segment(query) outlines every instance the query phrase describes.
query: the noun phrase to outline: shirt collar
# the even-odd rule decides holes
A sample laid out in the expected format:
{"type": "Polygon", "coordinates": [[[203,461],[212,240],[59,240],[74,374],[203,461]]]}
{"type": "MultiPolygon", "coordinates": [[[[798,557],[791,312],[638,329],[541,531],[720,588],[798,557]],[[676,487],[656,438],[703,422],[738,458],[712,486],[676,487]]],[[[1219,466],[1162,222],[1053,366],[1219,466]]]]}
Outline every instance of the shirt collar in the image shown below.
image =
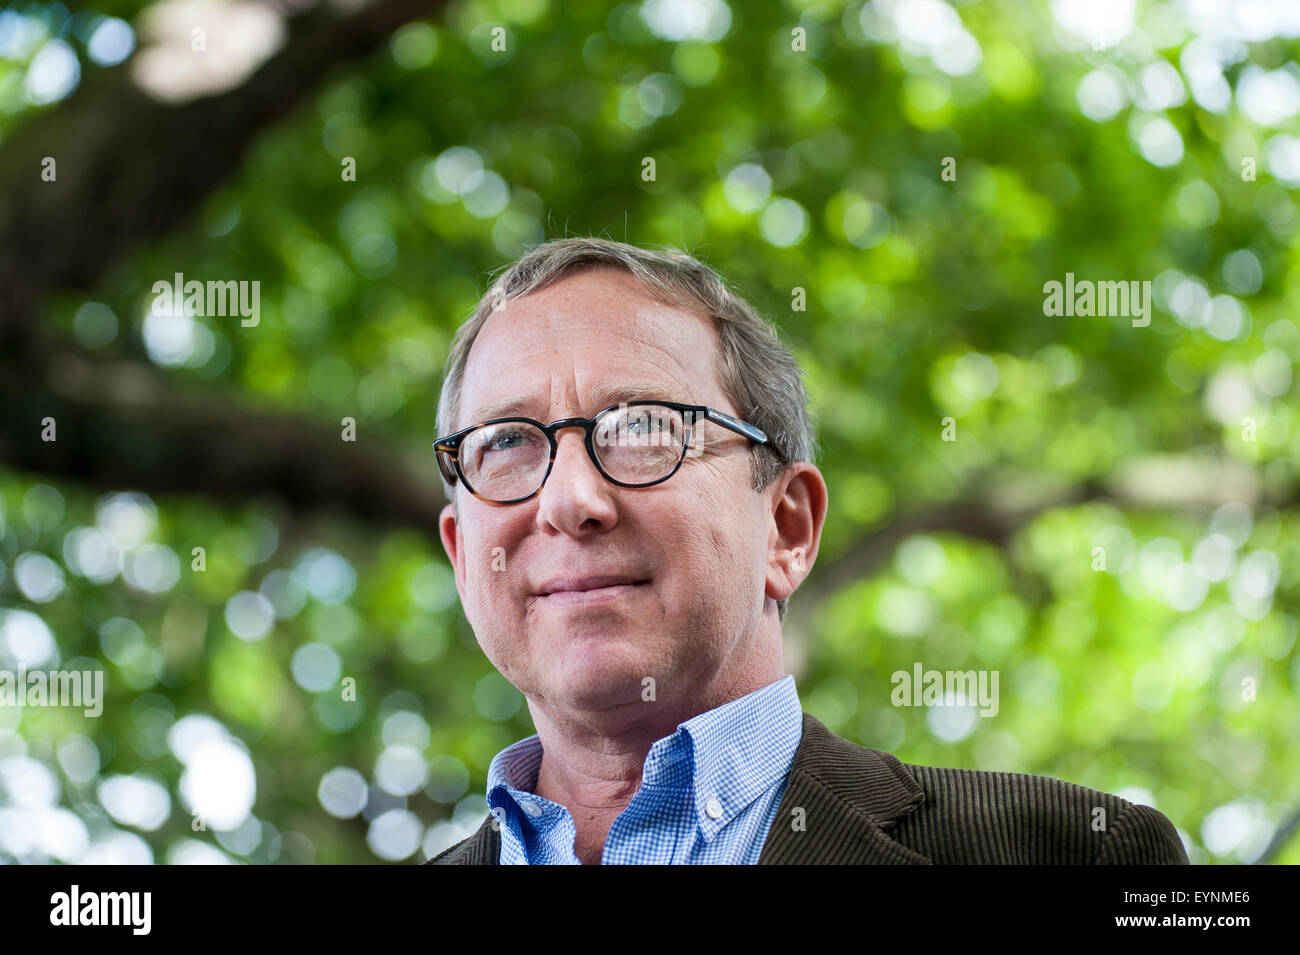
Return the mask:
{"type": "Polygon", "coordinates": [[[489,766],[487,781],[487,799],[490,811],[503,807],[508,800],[512,800],[523,809],[522,799],[531,799],[539,808],[545,801],[534,795],[543,753],[540,737],[535,734],[500,751],[492,760],[489,766]]]}
{"type": "Polygon", "coordinates": [[[706,840],[775,784],[783,780],[788,773],[802,735],[802,710],[792,674],[765,687],[698,715],[680,725],[675,736],[689,735],[693,760],[693,784],[696,817],[706,840]]]}
{"type": "MultiPolygon", "coordinates": [[[[669,771],[681,760],[690,759],[695,815],[706,840],[788,773],[802,735],[802,710],[793,675],[788,675],[767,686],[682,722],[675,733],[655,742],[645,759],[641,786],[648,787],[669,776],[669,771]]],[[[540,737],[535,734],[500,751],[490,762],[487,778],[487,800],[490,810],[504,805],[507,797],[522,808],[521,798],[546,812],[536,820],[543,823],[550,814],[544,805],[550,801],[534,795],[543,753],[540,737]]]]}

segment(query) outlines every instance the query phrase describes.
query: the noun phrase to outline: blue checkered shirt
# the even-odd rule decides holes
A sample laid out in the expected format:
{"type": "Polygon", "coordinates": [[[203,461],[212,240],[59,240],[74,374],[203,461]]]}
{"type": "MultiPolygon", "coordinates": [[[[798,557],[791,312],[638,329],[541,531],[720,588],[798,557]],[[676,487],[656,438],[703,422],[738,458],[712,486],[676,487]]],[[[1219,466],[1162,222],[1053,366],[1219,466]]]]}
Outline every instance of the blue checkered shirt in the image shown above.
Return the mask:
{"type": "MultiPolygon", "coordinates": [[[[603,848],[602,864],[756,864],[774,820],[802,734],[803,715],[793,676],[788,675],[766,687],[681,722],[676,732],[655,742],[645,758],[640,788],[611,826],[603,848]]],[[[490,763],[487,784],[487,806],[500,820],[500,864],[581,864],[574,851],[576,828],[568,808],[534,793],[543,752],[539,736],[533,735],[500,751],[490,763]]]]}

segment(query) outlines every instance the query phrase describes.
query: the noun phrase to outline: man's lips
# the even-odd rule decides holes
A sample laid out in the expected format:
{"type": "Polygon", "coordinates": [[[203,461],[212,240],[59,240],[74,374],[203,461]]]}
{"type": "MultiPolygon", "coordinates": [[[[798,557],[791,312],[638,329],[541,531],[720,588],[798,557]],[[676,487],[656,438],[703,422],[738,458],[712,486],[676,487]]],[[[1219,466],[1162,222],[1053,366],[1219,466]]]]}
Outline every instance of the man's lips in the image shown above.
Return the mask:
{"type": "Polygon", "coordinates": [[[636,585],[647,583],[649,580],[628,575],[602,575],[600,576],[556,578],[542,586],[538,592],[537,596],[550,596],[558,593],[585,592],[627,585],[636,585]]]}
{"type": "Polygon", "coordinates": [[[539,594],[534,598],[552,606],[574,606],[598,604],[619,600],[648,586],[650,580],[639,580],[629,577],[599,577],[577,580],[561,580],[547,585],[545,593],[539,594]]]}

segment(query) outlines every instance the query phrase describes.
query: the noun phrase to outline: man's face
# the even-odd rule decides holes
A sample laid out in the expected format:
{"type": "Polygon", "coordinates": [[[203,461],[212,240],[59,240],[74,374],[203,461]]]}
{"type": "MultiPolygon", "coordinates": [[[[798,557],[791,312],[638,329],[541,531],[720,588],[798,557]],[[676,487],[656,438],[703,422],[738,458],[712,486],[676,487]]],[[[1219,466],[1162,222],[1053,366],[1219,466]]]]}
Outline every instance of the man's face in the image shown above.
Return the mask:
{"type": "MultiPolygon", "coordinates": [[[[605,480],[586,453],[581,428],[560,430],[555,465],[538,496],[525,502],[494,507],[458,486],[459,521],[448,504],[440,520],[441,536],[454,568],[461,601],[480,644],[492,664],[534,704],[571,712],[640,703],[645,677],[654,679],[656,700],[682,702],[739,681],[764,609],[766,569],[772,524],[766,496],[751,487],[747,439],[712,422],[700,421],[691,445],[702,444],[665,483],[645,488],[621,488],[605,480]],[[554,579],[623,574],[643,583],[575,602],[573,595],[539,596],[554,579]]],[[[622,269],[600,268],[570,275],[544,290],[513,300],[488,318],[470,350],[457,428],[510,414],[547,422],[571,416],[589,417],[619,401],[662,399],[709,406],[739,417],[717,380],[718,334],[709,318],[657,303],[622,269]],[[513,410],[483,413],[508,398],[523,402],[513,410]]]]}

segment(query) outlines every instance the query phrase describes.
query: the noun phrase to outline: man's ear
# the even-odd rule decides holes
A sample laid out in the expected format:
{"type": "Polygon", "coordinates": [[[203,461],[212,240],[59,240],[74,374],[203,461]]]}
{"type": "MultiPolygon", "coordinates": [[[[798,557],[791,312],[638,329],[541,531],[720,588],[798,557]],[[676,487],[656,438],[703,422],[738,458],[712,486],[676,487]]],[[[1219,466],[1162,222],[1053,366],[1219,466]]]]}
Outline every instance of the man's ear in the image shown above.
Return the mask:
{"type": "Polygon", "coordinates": [[[787,599],[808,575],[816,559],[828,504],[828,494],[826,484],[819,470],[810,462],[794,462],[778,477],[770,490],[771,514],[765,595],[774,600],[787,599]]]}
{"type": "Polygon", "coordinates": [[[441,540],[454,573],[457,589],[463,604],[465,593],[463,539],[460,534],[457,509],[455,503],[449,503],[441,510],[439,518],[439,531],[441,540]]]}

